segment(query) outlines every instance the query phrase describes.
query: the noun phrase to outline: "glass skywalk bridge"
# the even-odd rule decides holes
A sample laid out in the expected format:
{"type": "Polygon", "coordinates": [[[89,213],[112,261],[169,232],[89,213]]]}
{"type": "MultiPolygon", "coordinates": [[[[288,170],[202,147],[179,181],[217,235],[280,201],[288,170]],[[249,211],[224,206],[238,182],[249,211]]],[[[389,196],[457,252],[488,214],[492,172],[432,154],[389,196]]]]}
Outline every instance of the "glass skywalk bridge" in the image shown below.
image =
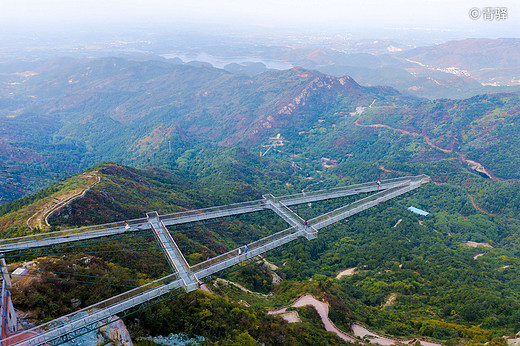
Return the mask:
{"type": "Polygon", "coordinates": [[[0,240],[0,253],[7,255],[11,252],[81,240],[85,240],[140,230],[151,229],[174,272],[175,273],[50,322],[22,332],[32,336],[24,341],[18,342],[20,333],[0,341],[5,345],[23,345],[60,344],[99,327],[112,321],[114,315],[125,316],[128,310],[151,305],[153,301],[182,292],[188,292],[198,289],[200,280],[302,237],[312,240],[317,237],[318,230],[384,202],[413,190],[430,180],[425,174],[382,181],[380,188],[374,182],[281,197],[267,195],[261,200],[159,216],[156,212],[147,214],[147,219],[128,220],[128,226],[123,222],[94,226],[17,238],[0,240]],[[286,221],[291,227],[246,245],[248,251],[241,247],[192,266],[189,265],[165,226],[271,209],[286,221]],[[370,192],[376,193],[312,219],[305,221],[288,206],[370,192]]]}

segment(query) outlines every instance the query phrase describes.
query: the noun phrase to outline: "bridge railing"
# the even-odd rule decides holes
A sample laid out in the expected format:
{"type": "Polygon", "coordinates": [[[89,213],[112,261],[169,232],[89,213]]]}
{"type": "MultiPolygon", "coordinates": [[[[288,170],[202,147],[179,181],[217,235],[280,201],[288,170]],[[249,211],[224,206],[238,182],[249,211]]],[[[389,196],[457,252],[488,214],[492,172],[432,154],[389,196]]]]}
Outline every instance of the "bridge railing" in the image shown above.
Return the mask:
{"type": "MultiPolygon", "coordinates": [[[[333,188],[295,194],[278,197],[277,200],[283,203],[288,200],[295,199],[303,197],[308,197],[316,195],[328,194],[336,192],[354,190],[352,191],[360,190],[364,189],[368,187],[376,187],[376,181],[371,182],[356,184],[333,188]]],[[[402,182],[410,180],[416,181],[428,176],[424,175],[420,175],[418,176],[408,176],[389,179],[381,180],[381,189],[385,189],[385,185],[388,186],[388,185],[393,186],[402,182]]]]}
{"type": "MultiPolygon", "coordinates": [[[[40,233],[31,235],[13,238],[0,239],[0,248],[10,244],[37,241],[57,237],[64,237],[77,235],[85,233],[91,233],[99,231],[106,231],[119,229],[124,230],[126,227],[125,221],[118,221],[120,222],[115,222],[97,225],[69,229],[60,231],[40,233]]],[[[147,225],[147,218],[141,218],[126,221],[131,230],[134,231],[137,229],[146,229],[147,225]]]]}
{"type": "Polygon", "coordinates": [[[190,210],[168,214],[160,215],[161,220],[167,222],[168,220],[184,218],[202,214],[213,213],[235,209],[253,207],[261,207],[266,204],[264,200],[254,200],[256,201],[251,201],[231,204],[227,205],[211,207],[202,209],[190,210]]]}
{"type": "Polygon", "coordinates": [[[330,212],[309,220],[308,224],[317,228],[321,228],[323,223],[332,218],[338,215],[343,214],[349,211],[360,207],[364,207],[371,202],[375,202],[385,196],[393,194],[397,191],[406,186],[410,185],[411,181],[409,180],[407,181],[400,181],[401,184],[391,188],[361,199],[347,205],[334,210],[330,212]]]}
{"type": "MultiPolygon", "coordinates": [[[[87,315],[103,310],[143,294],[143,302],[155,297],[155,295],[149,297],[145,294],[175,281],[179,280],[179,274],[175,273],[148,283],[144,285],[128,291],[95,304],[61,317],[50,322],[39,325],[23,332],[28,333],[34,332],[34,335],[38,335],[55,328],[66,325],[73,320],[76,315],[87,315]]],[[[17,335],[1,340],[5,345],[13,345],[17,343],[17,335]]],[[[26,344],[23,341],[22,344],[26,344]]]]}
{"type": "Polygon", "coordinates": [[[170,243],[175,249],[177,253],[179,258],[182,262],[186,269],[187,270],[189,270],[190,266],[187,261],[177,244],[174,240],[171,234],[166,227],[161,219],[159,222],[164,231],[166,236],[168,239],[170,243]]]}
{"type": "Polygon", "coordinates": [[[280,213],[284,213],[295,221],[303,225],[305,221],[302,218],[286,205],[282,202],[280,200],[281,198],[273,196],[272,194],[267,194],[262,196],[265,198],[263,199],[271,201],[272,207],[277,209],[280,213]]]}
{"type": "MultiPolygon", "coordinates": [[[[54,329],[59,329],[63,325],[72,325],[77,329],[100,320],[100,316],[110,316],[145,301],[163,294],[174,288],[182,287],[182,279],[175,273],[118,295],[55,320],[35,327],[24,332],[37,334],[54,329]],[[87,318],[83,318],[86,314],[87,318]]],[[[357,208],[359,210],[378,203],[378,199],[382,201],[406,192],[429,180],[428,176],[422,175],[408,179],[400,178],[399,182],[394,187],[387,189],[311,220],[310,234],[315,234],[320,224],[324,225],[333,218],[339,219],[347,213],[357,208]]],[[[249,244],[248,248],[251,253],[243,258],[250,258],[305,234],[295,226],[276,233],[249,244]]],[[[216,271],[213,266],[230,259],[228,262],[240,262],[230,258],[239,256],[238,248],[204,262],[200,263],[190,268],[195,274],[207,268],[207,276],[216,271]]],[[[71,236],[79,231],[111,229],[125,227],[125,222],[118,222],[99,226],[87,227],[64,231],[34,235],[29,237],[46,236],[58,234],[68,236],[65,232],[72,231],[71,236]]],[[[134,227],[141,225],[148,225],[147,219],[138,219],[127,222],[134,227]]],[[[7,344],[17,344],[16,335],[1,341],[7,344]]],[[[264,200],[245,203],[256,205],[265,204],[264,200]]],[[[30,343],[43,339],[44,335],[26,341],[30,343]]],[[[13,239],[7,239],[4,241],[27,239],[28,237],[20,237],[13,239]]],[[[53,331],[46,335],[59,335],[53,331]]],[[[73,329],[65,331],[69,334],[73,329]]],[[[221,267],[227,264],[222,263],[221,267]]]]}
{"type": "Polygon", "coordinates": [[[280,200],[279,204],[280,203],[284,210],[285,211],[294,219],[298,221],[299,223],[303,225],[305,222],[305,220],[303,219],[297,214],[289,207],[282,202],[280,200]]]}
{"type": "MultiPolygon", "coordinates": [[[[124,221],[115,222],[98,225],[74,228],[56,232],[48,232],[13,238],[4,239],[0,239],[0,251],[9,251],[8,245],[13,244],[27,243],[54,238],[63,238],[86,233],[93,233],[105,231],[109,234],[112,230],[114,234],[127,230],[124,221]]],[[[225,211],[238,208],[257,208],[261,209],[265,204],[265,200],[252,201],[221,206],[162,215],[161,218],[167,225],[169,220],[201,214],[221,211],[225,211]]],[[[366,183],[334,188],[325,190],[314,191],[306,193],[290,195],[275,198],[286,206],[288,200],[302,198],[313,195],[328,194],[341,191],[361,189],[371,186],[373,187],[375,182],[366,183]]],[[[395,184],[408,179],[414,181],[421,180],[428,181],[429,177],[425,175],[404,177],[382,180],[382,189],[387,184],[395,184]]],[[[147,218],[141,218],[139,219],[127,220],[130,227],[129,231],[134,231],[148,228],[147,218]]],[[[74,241],[79,239],[70,239],[74,241]]],[[[45,246],[45,243],[40,246],[45,246]]],[[[51,243],[46,245],[52,245],[51,243]]]]}
{"type": "MultiPolygon", "coordinates": [[[[244,246],[235,249],[228,252],[215,257],[203,262],[197,264],[191,267],[192,272],[195,273],[209,267],[221,262],[227,259],[234,257],[239,256],[239,249],[241,250],[241,254],[244,254],[244,246]]],[[[291,234],[298,232],[298,227],[294,226],[281,231],[251,243],[247,244],[248,251],[258,248],[268,243],[285,237],[291,234]]]]}

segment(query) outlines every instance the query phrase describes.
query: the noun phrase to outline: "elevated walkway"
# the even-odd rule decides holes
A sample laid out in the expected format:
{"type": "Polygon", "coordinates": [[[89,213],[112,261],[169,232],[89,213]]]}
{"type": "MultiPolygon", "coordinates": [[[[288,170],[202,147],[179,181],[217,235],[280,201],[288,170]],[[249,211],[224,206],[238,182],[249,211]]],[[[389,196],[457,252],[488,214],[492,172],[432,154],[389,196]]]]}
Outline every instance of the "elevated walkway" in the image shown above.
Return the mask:
{"type": "Polygon", "coordinates": [[[299,231],[303,231],[305,237],[309,240],[316,239],[316,232],[312,232],[308,226],[306,221],[304,220],[286,205],[272,195],[268,194],[263,196],[267,206],[282,218],[290,225],[297,228],[299,231]]]}
{"type": "Polygon", "coordinates": [[[169,232],[159,217],[158,212],[153,212],[151,213],[147,213],[148,220],[152,229],[154,235],[160,247],[168,261],[173,271],[177,273],[182,280],[186,291],[190,292],[199,288],[197,280],[191,271],[189,265],[169,232]]]}
{"type": "MultiPolygon", "coordinates": [[[[247,252],[238,248],[193,266],[189,266],[167,229],[160,216],[155,212],[147,214],[146,227],[151,228],[168,261],[175,273],[58,319],[24,332],[39,335],[21,343],[23,345],[59,344],[70,340],[86,331],[96,329],[99,324],[108,323],[112,316],[137,306],[146,306],[147,302],[180,289],[189,292],[199,287],[197,281],[302,237],[309,239],[316,238],[318,230],[419,187],[430,180],[428,176],[416,176],[391,182],[381,191],[308,221],[306,226],[302,219],[288,207],[287,203],[299,204],[305,201],[322,199],[326,196],[342,197],[355,191],[364,191],[370,189],[377,191],[377,187],[348,188],[338,191],[323,191],[312,196],[297,195],[279,198],[267,194],[262,202],[256,201],[251,208],[270,208],[291,225],[291,227],[247,245],[247,252]]],[[[6,344],[13,345],[19,343],[14,335],[1,341],[6,344]]],[[[222,212],[237,212],[241,210],[234,207],[222,212]]],[[[210,214],[201,213],[204,218],[210,214]]],[[[142,225],[140,220],[137,224],[142,225]]]]}
{"type": "Polygon", "coordinates": [[[419,180],[423,178],[429,181],[429,177],[422,175],[417,176],[409,176],[391,179],[382,180],[380,186],[377,185],[375,181],[335,188],[302,193],[278,197],[278,200],[287,206],[299,204],[308,203],[324,200],[360,194],[386,190],[401,185],[403,182],[419,180]]]}
{"type": "Polygon", "coordinates": [[[174,291],[183,288],[183,282],[176,273],[165,277],[121,294],[73,313],[23,332],[25,335],[37,335],[22,342],[18,342],[18,337],[14,335],[1,341],[5,345],[21,345],[25,346],[40,345],[59,345],[71,340],[80,335],[92,330],[97,329],[99,325],[109,323],[114,315],[120,315],[124,311],[140,305],[174,291]]]}
{"type": "MultiPolygon", "coordinates": [[[[71,229],[55,232],[50,232],[15,238],[0,239],[0,253],[5,253],[49,246],[64,244],[72,242],[81,241],[150,229],[149,221],[145,218],[129,220],[127,226],[123,221],[99,225],[71,229]]],[[[422,180],[429,181],[429,177],[424,175],[383,180],[379,189],[375,182],[365,183],[330,189],[277,197],[276,200],[286,206],[294,205],[359,194],[385,190],[399,185],[404,181],[415,181],[422,180]]],[[[266,199],[240,203],[162,215],[160,217],[163,223],[167,226],[247,213],[270,209],[266,204],[266,199]]]]}

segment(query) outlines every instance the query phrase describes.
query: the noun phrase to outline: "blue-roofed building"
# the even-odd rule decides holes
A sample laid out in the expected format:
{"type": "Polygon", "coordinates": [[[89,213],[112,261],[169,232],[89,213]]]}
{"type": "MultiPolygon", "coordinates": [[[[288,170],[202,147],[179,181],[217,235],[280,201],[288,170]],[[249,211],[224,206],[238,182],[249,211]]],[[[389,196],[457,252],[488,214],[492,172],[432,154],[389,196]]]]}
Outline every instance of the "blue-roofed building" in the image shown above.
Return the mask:
{"type": "Polygon", "coordinates": [[[417,214],[422,215],[420,216],[425,216],[429,215],[429,212],[427,212],[423,210],[410,206],[409,208],[406,208],[410,211],[417,214]]]}

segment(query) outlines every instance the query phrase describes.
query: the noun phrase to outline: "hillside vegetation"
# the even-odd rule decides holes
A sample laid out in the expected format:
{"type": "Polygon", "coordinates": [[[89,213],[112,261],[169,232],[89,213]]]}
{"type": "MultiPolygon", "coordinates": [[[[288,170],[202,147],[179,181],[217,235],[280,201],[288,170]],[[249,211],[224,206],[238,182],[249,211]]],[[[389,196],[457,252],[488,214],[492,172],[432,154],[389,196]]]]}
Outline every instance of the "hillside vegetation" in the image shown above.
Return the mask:
{"type": "MultiPolygon", "coordinates": [[[[282,306],[304,293],[312,293],[331,303],[331,319],[347,332],[351,322],[361,322],[376,330],[401,337],[431,337],[451,343],[461,339],[485,342],[498,336],[512,334],[519,329],[520,298],[516,289],[519,283],[520,224],[503,213],[514,213],[505,199],[499,201],[488,198],[506,186],[469,172],[459,162],[449,161],[419,164],[440,184],[431,183],[411,194],[360,214],[346,221],[324,229],[314,241],[301,240],[266,257],[280,267],[276,272],[285,280],[280,284],[272,286],[269,272],[259,266],[250,266],[225,276],[255,291],[273,292],[272,298],[262,299],[227,289],[215,290],[228,299],[202,295],[188,295],[161,304],[151,312],[142,312],[136,325],[128,320],[135,335],[177,332],[206,336],[211,340],[233,339],[246,332],[255,339],[275,337],[261,326],[274,318],[263,317],[262,308],[282,306]],[[220,315],[227,304],[249,314],[254,310],[257,317],[249,322],[254,331],[245,326],[233,328],[233,322],[212,317],[220,315]],[[493,205],[497,215],[487,215],[474,208],[466,191],[476,192],[477,200],[487,197],[487,207],[493,205]],[[171,313],[186,300],[190,301],[192,312],[181,317],[171,313]],[[410,205],[418,206],[433,213],[425,219],[405,210],[410,205]],[[357,274],[336,280],[337,272],[357,266],[357,274]],[[492,248],[475,248],[462,245],[467,241],[492,244],[492,248]],[[242,299],[258,307],[248,308],[233,304],[242,299]],[[383,304],[390,295],[397,297],[392,305],[383,304]],[[203,311],[205,316],[194,321],[189,320],[203,311]]],[[[102,180],[82,198],[74,201],[51,219],[54,224],[80,224],[112,221],[142,216],[145,211],[156,210],[162,213],[258,198],[261,193],[253,186],[264,184],[263,188],[281,194],[299,191],[308,181],[282,161],[282,153],[261,159],[242,150],[216,149],[209,156],[199,153],[192,158],[191,174],[154,169],[141,170],[112,164],[95,167],[102,180]],[[240,167],[259,168],[245,175],[240,167]],[[268,179],[276,174],[279,181],[268,179]],[[236,189],[229,189],[231,180],[236,189]]],[[[173,235],[192,264],[283,228],[283,224],[272,224],[276,216],[253,215],[170,229],[173,235]]],[[[144,234],[130,241],[112,240],[113,246],[123,252],[111,253],[96,245],[66,250],[68,260],[72,261],[85,253],[140,275],[142,279],[158,277],[168,272],[168,267],[150,235],[144,234]]],[[[322,173],[323,182],[314,188],[381,177],[388,173],[380,169],[378,163],[360,163],[346,161],[322,173]]],[[[305,219],[339,206],[349,200],[300,205],[293,208],[305,219]]],[[[62,309],[48,311],[45,304],[31,305],[26,301],[21,307],[42,309],[39,316],[56,316],[62,309]]],[[[280,331],[281,335],[305,335],[311,331],[302,325],[295,332],[280,331]]],[[[56,248],[55,253],[62,257],[65,251],[56,248]]],[[[68,289],[77,289],[75,285],[61,291],[67,296],[68,289]]],[[[52,251],[35,254],[54,256],[52,251]]],[[[61,271],[51,265],[48,270],[61,271]]],[[[409,165],[410,170],[417,170],[417,166],[409,165]]],[[[288,343],[301,343],[288,338],[288,343]]],[[[290,325],[281,324],[282,330],[290,325]]]]}
{"type": "MultiPolygon", "coordinates": [[[[205,336],[210,342],[251,344],[255,341],[275,344],[340,343],[339,339],[323,332],[312,310],[300,310],[304,323],[289,325],[265,313],[265,309],[285,306],[307,292],[330,303],[330,319],[346,332],[355,321],[379,332],[406,338],[421,337],[434,338],[446,344],[504,342],[500,337],[520,331],[520,231],[518,193],[518,141],[515,135],[520,100],[517,94],[484,95],[465,100],[428,101],[406,98],[389,88],[363,88],[348,77],[336,78],[300,69],[265,73],[250,78],[204,67],[179,66],[161,62],[136,63],[112,58],[92,61],[65,61],[63,69],[44,68],[13,91],[34,91],[36,98],[24,99],[14,95],[5,110],[19,114],[2,122],[16,121],[22,126],[36,128],[44,122],[24,122],[38,105],[55,122],[25,147],[21,137],[15,151],[42,170],[29,171],[44,176],[49,164],[70,167],[71,172],[100,159],[114,159],[117,163],[99,164],[80,175],[1,207],[2,237],[18,236],[37,232],[144,217],[146,212],[166,213],[258,199],[266,192],[277,196],[407,175],[429,174],[433,182],[410,193],[321,230],[316,241],[299,240],[266,255],[282,282],[272,283],[272,270],[254,262],[220,275],[262,295],[210,284],[216,294],[199,293],[182,295],[125,319],[135,337],[179,332],[205,336]],[[51,227],[30,229],[26,221],[53,199],[92,187],[49,217],[51,227]],[[409,205],[431,212],[426,218],[407,211],[409,205]],[[54,161],[67,141],[72,155],[54,161]],[[339,272],[354,268],[353,275],[335,279],[339,272]],[[94,185],[86,176],[95,173],[101,179],[94,185]],[[485,169],[484,174],[474,169],[477,163],[485,169]],[[192,83],[197,93],[187,93],[192,83]],[[267,139],[280,133],[278,141],[267,139]]],[[[13,295],[20,310],[34,313],[34,321],[38,323],[89,304],[88,285],[97,282],[94,297],[101,299],[172,272],[150,232],[142,232],[96,243],[64,244],[55,248],[12,254],[7,259],[10,266],[33,260],[38,269],[51,273],[41,280],[31,280],[13,295]],[[94,277],[65,284],[55,278],[72,280],[74,265],[89,275],[84,261],[95,261],[94,277]],[[105,274],[122,280],[116,287],[105,274]],[[83,305],[72,307],[72,298],[79,298],[83,305]]],[[[288,227],[283,221],[268,211],[169,228],[191,265],[288,227]]],[[[294,206],[294,210],[306,220],[352,201],[359,196],[294,206]]]]}
{"type": "Polygon", "coordinates": [[[263,144],[268,137],[277,134],[280,129],[290,127],[297,131],[308,126],[310,120],[329,108],[349,111],[375,100],[391,105],[397,100],[404,104],[414,99],[402,96],[390,88],[363,88],[348,76],[338,78],[299,68],[283,71],[270,71],[254,76],[244,76],[209,67],[198,67],[158,61],[132,61],[115,58],[80,60],[62,58],[33,65],[34,71],[14,71],[6,76],[4,87],[0,92],[0,126],[4,129],[0,135],[0,156],[5,167],[6,182],[0,186],[0,201],[8,201],[44,186],[57,178],[73,174],[101,161],[116,161],[142,167],[158,163],[151,158],[156,156],[177,158],[201,142],[211,142],[226,146],[240,145],[246,147],[263,144]]]}

